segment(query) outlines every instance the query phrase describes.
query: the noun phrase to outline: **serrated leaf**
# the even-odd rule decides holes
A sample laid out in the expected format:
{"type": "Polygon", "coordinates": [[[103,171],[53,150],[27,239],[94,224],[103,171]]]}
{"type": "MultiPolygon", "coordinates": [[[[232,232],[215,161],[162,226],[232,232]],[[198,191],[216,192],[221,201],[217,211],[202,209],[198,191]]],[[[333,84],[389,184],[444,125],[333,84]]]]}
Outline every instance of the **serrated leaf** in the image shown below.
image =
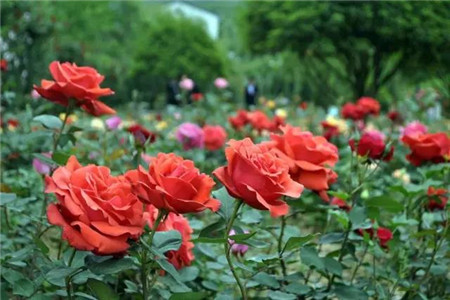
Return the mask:
{"type": "Polygon", "coordinates": [[[181,233],[176,230],[171,230],[169,231],[165,231],[155,232],[155,234],[153,238],[153,246],[157,248],[161,253],[164,253],[171,250],[177,250],[180,248],[182,241],[181,233]]]}
{"type": "Polygon", "coordinates": [[[229,195],[225,187],[222,187],[222,188],[218,190],[213,192],[214,198],[215,198],[221,202],[221,205],[217,213],[218,213],[227,223],[230,218],[233,212],[235,203],[235,199],[229,195]]]}

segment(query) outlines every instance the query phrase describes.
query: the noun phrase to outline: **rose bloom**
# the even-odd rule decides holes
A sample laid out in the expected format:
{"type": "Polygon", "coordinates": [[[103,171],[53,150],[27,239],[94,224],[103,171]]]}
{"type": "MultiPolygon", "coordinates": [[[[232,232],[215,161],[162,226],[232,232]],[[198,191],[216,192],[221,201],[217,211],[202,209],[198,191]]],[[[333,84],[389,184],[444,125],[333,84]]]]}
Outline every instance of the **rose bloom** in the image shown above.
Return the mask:
{"type": "Polygon", "coordinates": [[[227,88],[229,84],[227,80],[224,78],[218,77],[220,78],[216,78],[214,82],[215,87],[219,89],[223,89],[227,88]]]}
{"type": "Polygon", "coordinates": [[[247,115],[250,123],[254,129],[256,129],[259,133],[263,130],[271,130],[273,126],[273,124],[267,115],[263,112],[259,110],[254,111],[250,112],[247,115]]]}
{"type": "Polygon", "coordinates": [[[433,187],[430,186],[428,189],[427,194],[429,197],[429,201],[427,207],[430,211],[435,210],[441,210],[445,209],[448,199],[448,198],[444,196],[447,194],[447,190],[443,188],[439,188],[437,189],[433,187]]]}
{"type": "Polygon", "coordinates": [[[187,122],[180,125],[177,130],[175,134],[176,137],[179,142],[182,143],[184,150],[189,150],[195,148],[204,148],[204,133],[201,127],[196,124],[187,122]]]}
{"type": "Polygon", "coordinates": [[[149,143],[154,143],[156,140],[156,134],[148,130],[144,127],[138,124],[136,124],[131,126],[126,130],[131,133],[132,133],[135,139],[135,141],[143,145],[147,142],[148,139],[149,143]]]}
{"type": "Polygon", "coordinates": [[[133,187],[134,192],[142,202],[153,205],[157,208],[176,213],[189,213],[198,212],[209,209],[215,212],[219,209],[221,203],[217,200],[212,198],[210,194],[215,183],[213,179],[207,175],[202,173],[195,167],[193,162],[182,158],[172,153],[168,154],[160,153],[155,157],[151,158],[148,171],[141,166],[136,170],[128,171],[125,175],[133,187]]]}
{"type": "Polygon", "coordinates": [[[1,71],[7,71],[8,69],[8,61],[5,59],[1,59],[0,62],[0,67],[1,71]]]}
{"type": "Polygon", "coordinates": [[[75,64],[67,63],[62,63],[55,61],[50,64],[49,69],[55,81],[46,80],[42,80],[40,88],[35,85],[34,88],[41,96],[53,102],[64,106],[68,106],[70,98],[74,100],[76,105],[88,113],[97,116],[108,114],[115,114],[115,110],[98,100],[99,97],[114,94],[112,90],[108,88],[101,88],[100,85],[104,80],[104,76],[100,75],[94,68],[88,67],[79,67],[75,64]]]}
{"type": "Polygon", "coordinates": [[[218,126],[205,125],[203,128],[204,135],[205,141],[205,145],[206,149],[213,151],[222,148],[225,143],[227,138],[227,134],[225,130],[222,126],[216,125],[218,126]]]}
{"type": "Polygon", "coordinates": [[[318,192],[325,199],[329,199],[324,191],[328,189],[330,184],[334,183],[337,178],[337,174],[329,167],[333,167],[339,159],[337,147],[327,141],[324,137],[316,136],[309,132],[304,132],[299,128],[288,125],[281,128],[283,135],[271,134],[271,140],[275,142],[274,146],[289,165],[289,172],[292,178],[307,188],[318,192]]]}
{"type": "MultiPolygon", "coordinates": [[[[248,245],[243,244],[239,244],[234,241],[235,240],[229,239],[228,241],[231,246],[231,250],[233,254],[237,256],[241,255],[242,256],[248,251],[249,247],[248,245]]],[[[236,234],[235,230],[233,229],[229,231],[229,236],[232,236],[236,234]]],[[[247,234],[250,232],[244,229],[244,233],[247,234]]]]}
{"type": "Polygon", "coordinates": [[[304,189],[302,185],[292,180],[289,174],[289,165],[272,151],[267,143],[255,145],[249,138],[246,138],[240,141],[230,140],[225,151],[228,165],[217,168],[213,173],[226,188],[229,194],[234,197],[240,199],[250,206],[260,210],[269,210],[272,217],[276,217],[285,215],[289,212],[289,207],[282,199],[283,196],[298,198],[304,189]]]}
{"type": "Polygon", "coordinates": [[[379,102],[375,99],[370,97],[362,97],[357,101],[356,105],[363,109],[364,115],[370,115],[370,114],[374,115],[378,115],[380,111],[380,106],[379,102]]]}
{"type": "Polygon", "coordinates": [[[274,132],[279,130],[280,126],[284,126],[286,124],[285,122],[285,118],[281,117],[277,115],[275,115],[272,119],[270,125],[269,131],[274,132]]]}
{"type": "MultiPolygon", "coordinates": [[[[191,264],[195,257],[194,256],[193,251],[194,245],[191,241],[191,237],[193,230],[190,226],[188,219],[180,215],[170,212],[166,219],[160,223],[156,231],[167,231],[176,230],[181,234],[182,240],[181,247],[177,250],[171,250],[166,252],[165,255],[167,259],[176,269],[180,269],[191,264]]],[[[146,207],[145,218],[150,228],[153,228],[153,224],[155,223],[158,213],[158,210],[152,205],[147,205],[146,207]]]]}
{"type": "Polygon", "coordinates": [[[20,122],[17,119],[11,118],[12,119],[8,119],[7,124],[8,130],[13,131],[18,127],[20,126],[20,122]]]}
{"type": "MultiPolygon", "coordinates": [[[[393,237],[393,235],[391,231],[387,228],[382,227],[378,227],[377,232],[377,237],[379,241],[381,247],[386,248],[387,248],[387,244],[393,237]]],[[[375,231],[371,228],[367,229],[359,229],[357,232],[362,236],[364,231],[369,234],[369,235],[372,240],[373,236],[373,231],[375,231]]]]}
{"type": "Polygon", "coordinates": [[[435,163],[440,163],[445,161],[450,158],[450,139],[446,134],[441,132],[441,133],[428,134],[428,133],[423,134],[405,135],[401,138],[402,142],[410,148],[411,152],[406,157],[411,163],[416,166],[420,166],[424,162],[429,161],[435,163]]]}
{"type": "MultiPolygon", "coordinates": [[[[49,174],[52,166],[44,162],[37,158],[34,158],[32,162],[33,167],[37,173],[44,175],[49,174]]],[[[52,158],[52,154],[50,153],[42,153],[43,156],[50,158],[52,158]]]]}
{"type": "Polygon", "coordinates": [[[299,106],[302,110],[306,110],[308,106],[308,103],[304,101],[300,103],[299,106]]]}
{"type": "Polygon", "coordinates": [[[339,208],[344,210],[348,212],[352,209],[351,208],[347,203],[346,201],[337,197],[333,197],[330,202],[330,205],[334,205],[339,207],[339,208]]]}
{"type": "Polygon", "coordinates": [[[389,112],[388,112],[387,116],[392,122],[397,123],[401,122],[402,121],[402,117],[400,113],[398,111],[394,110],[393,110],[389,112]]]}
{"type": "Polygon", "coordinates": [[[51,177],[46,176],[46,193],[54,193],[59,202],[50,204],[47,210],[47,216],[50,224],[62,227],[62,238],[68,241],[71,246],[79,250],[91,251],[98,255],[119,255],[125,253],[129,247],[128,239],[138,239],[142,232],[144,223],[143,214],[143,205],[133,193],[129,182],[122,176],[111,176],[109,168],[93,165],[81,166],[75,156],[71,156],[66,165],[55,170],[51,177]]]}
{"type": "Polygon", "coordinates": [[[204,97],[202,93],[193,93],[191,96],[192,101],[196,102],[201,101],[204,97]]]}
{"type": "Polygon", "coordinates": [[[240,109],[240,110],[237,111],[237,115],[234,117],[229,117],[228,120],[231,125],[235,130],[239,130],[247,124],[248,124],[249,121],[248,116],[248,112],[245,110],[240,109]]]}
{"type": "Polygon", "coordinates": [[[351,103],[347,103],[343,105],[341,112],[343,118],[346,119],[351,119],[355,121],[363,119],[365,115],[364,110],[359,106],[355,104],[351,103]]]}
{"type": "Polygon", "coordinates": [[[338,126],[330,123],[327,121],[322,121],[321,124],[322,128],[324,129],[323,136],[329,141],[334,137],[336,137],[340,135],[338,126]]]}
{"type": "Polygon", "coordinates": [[[349,144],[352,150],[361,156],[367,156],[367,157],[375,160],[379,159],[383,159],[385,161],[389,161],[392,159],[394,151],[394,147],[391,147],[388,153],[385,154],[386,146],[384,141],[385,137],[381,132],[374,130],[364,132],[360,139],[356,144],[354,139],[349,140],[349,144]]]}
{"type": "Polygon", "coordinates": [[[194,82],[193,80],[188,78],[183,78],[179,83],[180,88],[188,91],[192,90],[194,86],[194,82]]]}
{"type": "Polygon", "coordinates": [[[401,137],[403,137],[409,135],[418,135],[423,134],[428,132],[428,128],[425,125],[418,121],[414,121],[410,123],[403,128],[401,128],[401,137]]]}
{"type": "Polygon", "coordinates": [[[122,119],[118,116],[114,116],[105,120],[106,125],[109,130],[114,130],[118,129],[122,122],[122,119]]]}

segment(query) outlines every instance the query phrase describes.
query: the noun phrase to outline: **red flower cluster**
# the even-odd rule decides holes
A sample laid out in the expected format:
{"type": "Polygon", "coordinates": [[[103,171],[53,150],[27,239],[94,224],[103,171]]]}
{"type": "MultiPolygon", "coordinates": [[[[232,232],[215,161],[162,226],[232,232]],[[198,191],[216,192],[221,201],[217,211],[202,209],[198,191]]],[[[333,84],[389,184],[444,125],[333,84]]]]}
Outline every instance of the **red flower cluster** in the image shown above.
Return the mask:
{"type": "Polygon", "coordinates": [[[444,162],[450,159],[450,139],[447,134],[440,132],[442,133],[419,133],[407,135],[403,135],[401,139],[403,143],[409,147],[411,151],[406,157],[411,163],[416,166],[420,166],[424,162],[429,161],[435,163],[439,163],[444,162]]]}
{"type": "Polygon", "coordinates": [[[381,132],[373,130],[374,131],[366,131],[361,137],[359,141],[355,143],[354,139],[349,140],[349,144],[352,150],[361,156],[366,156],[371,159],[377,160],[382,159],[385,161],[389,161],[392,159],[394,151],[394,146],[387,150],[384,140],[384,136],[381,132]]]}
{"type": "MultiPolygon", "coordinates": [[[[189,222],[186,218],[181,215],[172,212],[168,214],[167,218],[160,223],[156,231],[165,231],[176,230],[181,234],[182,240],[181,247],[177,250],[172,250],[165,253],[165,255],[170,263],[177,269],[180,269],[186,266],[189,266],[194,259],[193,249],[194,245],[191,241],[191,236],[194,230],[190,227],[189,222]]],[[[156,220],[158,214],[158,210],[152,205],[147,205],[145,214],[145,218],[150,228],[153,228],[153,225],[156,220]]]]}
{"type": "Polygon", "coordinates": [[[50,64],[49,69],[55,81],[46,80],[42,80],[40,88],[35,85],[34,88],[41,96],[55,103],[65,106],[69,106],[69,100],[75,100],[75,104],[90,114],[97,116],[117,113],[113,109],[98,100],[99,97],[114,94],[112,90],[108,88],[101,88],[99,84],[104,80],[104,76],[100,75],[94,68],[88,67],[79,67],[75,64],[67,63],[62,63],[55,61],[50,64]]]}
{"type": "Polygon", "coordinates": [[[225,130],[222,126],[216,125],[218,126],[206,125],[203,128],[204,138],[204,142],[206,149],[213,151],[216,150],[221,149],[225,143],[227,139],[227,134],[225,130]]]}
{"type": "Polygon", "coordinates": [[[252,128],[260,132],[266,130],[272,132],[276,131],[280,126],[285,124],[284,118],[278,116],[274,116],[271,120],[263,111],[258,110],[252,111],[238,110],[237,115],[233,117],[228,118],[229,122],[235,130],[240,130],[247,124],[251,124],[252,128]]]}
{"type": "Polygon", "coordinates": [[[363,97],[358,100],[356,104],[350,103],[346,103],[342,108],[341,115],[342,113],[343,118],[347,119],[351,119],[355,121],[359,120],[363,120],[366,116],[371,115],[378,115],[380,111],[380,104],[376,99],[368,97],[363,97]]]}
{"type": "Polygon", "coordinates": [[[446,206],[448,199],[445,195],[448,193],[446,189],[441,188],[437,189],[433,187],[430,186],[428,189],[427,194],[429,197],[429,201],[427,206],[429,210],[443,210],[446,206]]]}
{"type": "MultiPolygon", "coordinates": [[[[388,247],[387,244],[393,237],[393,235],[391,231],[387,228],[381,227],[379,227],[376,232],[379,243],[381,247],[386,248],[388,247]]],[[[374,230],[371,228],[365,230],[361,229],[360,228],[357,232],[361,235],[363,235],[363,232],[366,232],[370,237],[372,239],[374,235],[374,230]]]]}

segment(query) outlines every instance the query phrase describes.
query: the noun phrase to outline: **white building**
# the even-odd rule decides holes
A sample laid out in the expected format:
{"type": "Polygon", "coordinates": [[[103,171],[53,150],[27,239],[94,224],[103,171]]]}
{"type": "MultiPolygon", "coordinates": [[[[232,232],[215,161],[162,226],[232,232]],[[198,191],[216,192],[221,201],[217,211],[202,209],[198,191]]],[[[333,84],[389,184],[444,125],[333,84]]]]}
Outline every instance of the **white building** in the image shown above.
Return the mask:
{"type": "Polygon", "coordinates": [[[191,19],[200,20],[204,23],[207,31],[211,38],[216,39],[219,37],[219,32],[220,18],[215,14],[208,11],[184,2],[180,2],[176,1],[171,3],[167,5],[169,10],[176,14],[179,14],[191,19]]]}

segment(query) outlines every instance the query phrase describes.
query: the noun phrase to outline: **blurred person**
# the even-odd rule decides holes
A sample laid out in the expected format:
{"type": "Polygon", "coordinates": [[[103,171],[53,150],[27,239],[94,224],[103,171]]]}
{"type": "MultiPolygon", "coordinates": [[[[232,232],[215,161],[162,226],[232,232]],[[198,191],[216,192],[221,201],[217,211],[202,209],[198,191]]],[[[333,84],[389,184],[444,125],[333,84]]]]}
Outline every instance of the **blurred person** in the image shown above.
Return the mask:
{"type": "Polygon", "coordinates": [[[255,105],[255,100],[257,96],[258,92],[258,88],[255,82],[254,83],[254,78],[251,77],[245,87],[244,95],[245,94],[246,107],[248,108],[255,105]]]}
{"type": "Polygon", "coordinates": [[[167,85],[167,91],[166,95],[167,99],[167,105],[179,105],[180,95],[179,87],[178,84],[177,80],[173,79],[171,79],[169,83],[167,85]]]}

